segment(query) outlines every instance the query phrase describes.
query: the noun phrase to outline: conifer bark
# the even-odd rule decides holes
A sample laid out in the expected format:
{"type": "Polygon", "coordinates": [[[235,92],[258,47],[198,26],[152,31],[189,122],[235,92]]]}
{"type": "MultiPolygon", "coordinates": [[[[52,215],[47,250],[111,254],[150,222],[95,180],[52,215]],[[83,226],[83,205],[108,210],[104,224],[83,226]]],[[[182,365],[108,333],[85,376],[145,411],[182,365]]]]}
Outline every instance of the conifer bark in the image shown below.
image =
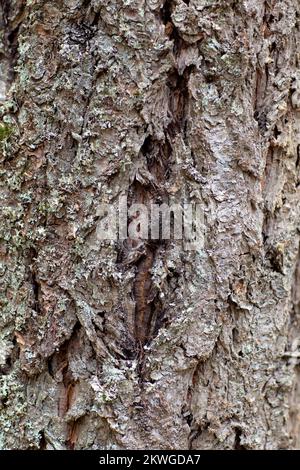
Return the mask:
{"type": "Polygon", "coordinates": [[[300,113],[299,36],[299,0],[142,0],[0,0],[0,119],[0,448],[5,449],[257,449],[299,448],[299,269],[299,119],[300,113]],[[150,204],[154,187],[160,203],[200,203],[205,215],[205,242],[200,252],[184,250],[181,241],[158,241],[144,245],[139,253],[130,245],[98,240],[99,204],[113,204],[126,195],[130,202],[150,204]]]}

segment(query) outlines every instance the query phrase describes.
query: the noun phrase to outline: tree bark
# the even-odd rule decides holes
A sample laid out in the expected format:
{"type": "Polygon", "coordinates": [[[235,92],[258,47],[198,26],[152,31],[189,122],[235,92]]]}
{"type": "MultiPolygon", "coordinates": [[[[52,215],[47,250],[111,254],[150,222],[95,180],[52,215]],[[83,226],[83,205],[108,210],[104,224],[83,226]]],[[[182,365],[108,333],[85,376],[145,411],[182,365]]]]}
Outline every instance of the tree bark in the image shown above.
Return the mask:
{"type": "Polygon", "coordinates": [[[148,0],[144,1],[122,0],[1,0],[0,153],[0,448],[7,449],[257,449],[299,448],[299,326],[300,316],[299,191],[300,133],[299,0],[148,0]],[[138,247],[114,241],[98,240],[99,206],[104,203],[115,205],[123,195],[132,203],[149,203],[155,196],[160,203],[200,203],[205,215],[205,237],[203,250],[185,250],[180,240],[161,240],[138,247]]]}

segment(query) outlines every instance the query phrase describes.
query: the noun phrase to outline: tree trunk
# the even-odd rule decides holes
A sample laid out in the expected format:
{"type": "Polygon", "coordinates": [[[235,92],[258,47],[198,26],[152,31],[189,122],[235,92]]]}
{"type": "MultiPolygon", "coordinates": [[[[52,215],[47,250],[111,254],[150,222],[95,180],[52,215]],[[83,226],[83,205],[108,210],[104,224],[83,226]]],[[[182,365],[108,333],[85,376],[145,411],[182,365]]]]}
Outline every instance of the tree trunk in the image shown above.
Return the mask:
{"type": "Polygon", "coordinates": [[[0,153],[0,372],[0,447],[6,449],[257,449],[299,448],[299,348],[300,297],[299,206],[300,131],[299,0],[143,0],[1,0],[0,153]],[[136,247],[130,240],[101,240],[101,204],[117,205],[120,198],[127,196],[128,203],[196,203],[204,210],[205,240],[201,250],[186,250],[181,240],[149,240],[136,247]]]}

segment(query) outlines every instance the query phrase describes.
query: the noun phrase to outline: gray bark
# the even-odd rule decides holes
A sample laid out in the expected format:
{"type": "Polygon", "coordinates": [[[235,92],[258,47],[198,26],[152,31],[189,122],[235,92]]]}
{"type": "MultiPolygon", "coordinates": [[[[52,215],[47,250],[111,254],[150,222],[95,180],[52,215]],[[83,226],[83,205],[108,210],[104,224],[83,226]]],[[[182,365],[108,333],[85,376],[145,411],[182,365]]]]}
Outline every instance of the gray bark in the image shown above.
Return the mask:
{"type": "Polygon", "coordinates": [[[299,322],[300,318],[299,191],[299,121],[300,111],[299,39],[300,0],[165,0],[90,0],[1,0],[0,155],[0,447],[8,449],[262,449],[299,448],[299,322]],[[205,213],[205,245],[200,252],[184,250],[180,241],[145,244],[140,254],[131,248],[97,240],[98,208],[102,202],[113,204],[124,194],[133,202],[149,203],[154,194],[161,202],[199,202],[205,213]]]}

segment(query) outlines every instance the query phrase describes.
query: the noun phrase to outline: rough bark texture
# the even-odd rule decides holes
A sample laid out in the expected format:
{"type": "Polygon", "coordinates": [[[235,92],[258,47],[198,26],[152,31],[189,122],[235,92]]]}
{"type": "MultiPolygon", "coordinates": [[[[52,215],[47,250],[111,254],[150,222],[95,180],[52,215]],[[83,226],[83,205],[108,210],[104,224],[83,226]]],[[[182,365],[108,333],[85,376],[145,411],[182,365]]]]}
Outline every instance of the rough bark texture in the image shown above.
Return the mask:
{"type": "Polygon", "coordinates": [[[85,449],[262,449],[299,448],[299,324],[300,320],[299,187],[300,150],[299,135],[300,99],[299,28],[300,0],[146,0],[1,0],[0,155],[0,368],[0,448],[85,449]],[[126,194],[131,202],[148,203],[153,197],[162,202],[200,202],[205,212],[205,247],[199,252],[184,250],[180,242],[158,242],[140,247],[101,242],[97,237],[99,203],[115,203],[126,194]]]}

